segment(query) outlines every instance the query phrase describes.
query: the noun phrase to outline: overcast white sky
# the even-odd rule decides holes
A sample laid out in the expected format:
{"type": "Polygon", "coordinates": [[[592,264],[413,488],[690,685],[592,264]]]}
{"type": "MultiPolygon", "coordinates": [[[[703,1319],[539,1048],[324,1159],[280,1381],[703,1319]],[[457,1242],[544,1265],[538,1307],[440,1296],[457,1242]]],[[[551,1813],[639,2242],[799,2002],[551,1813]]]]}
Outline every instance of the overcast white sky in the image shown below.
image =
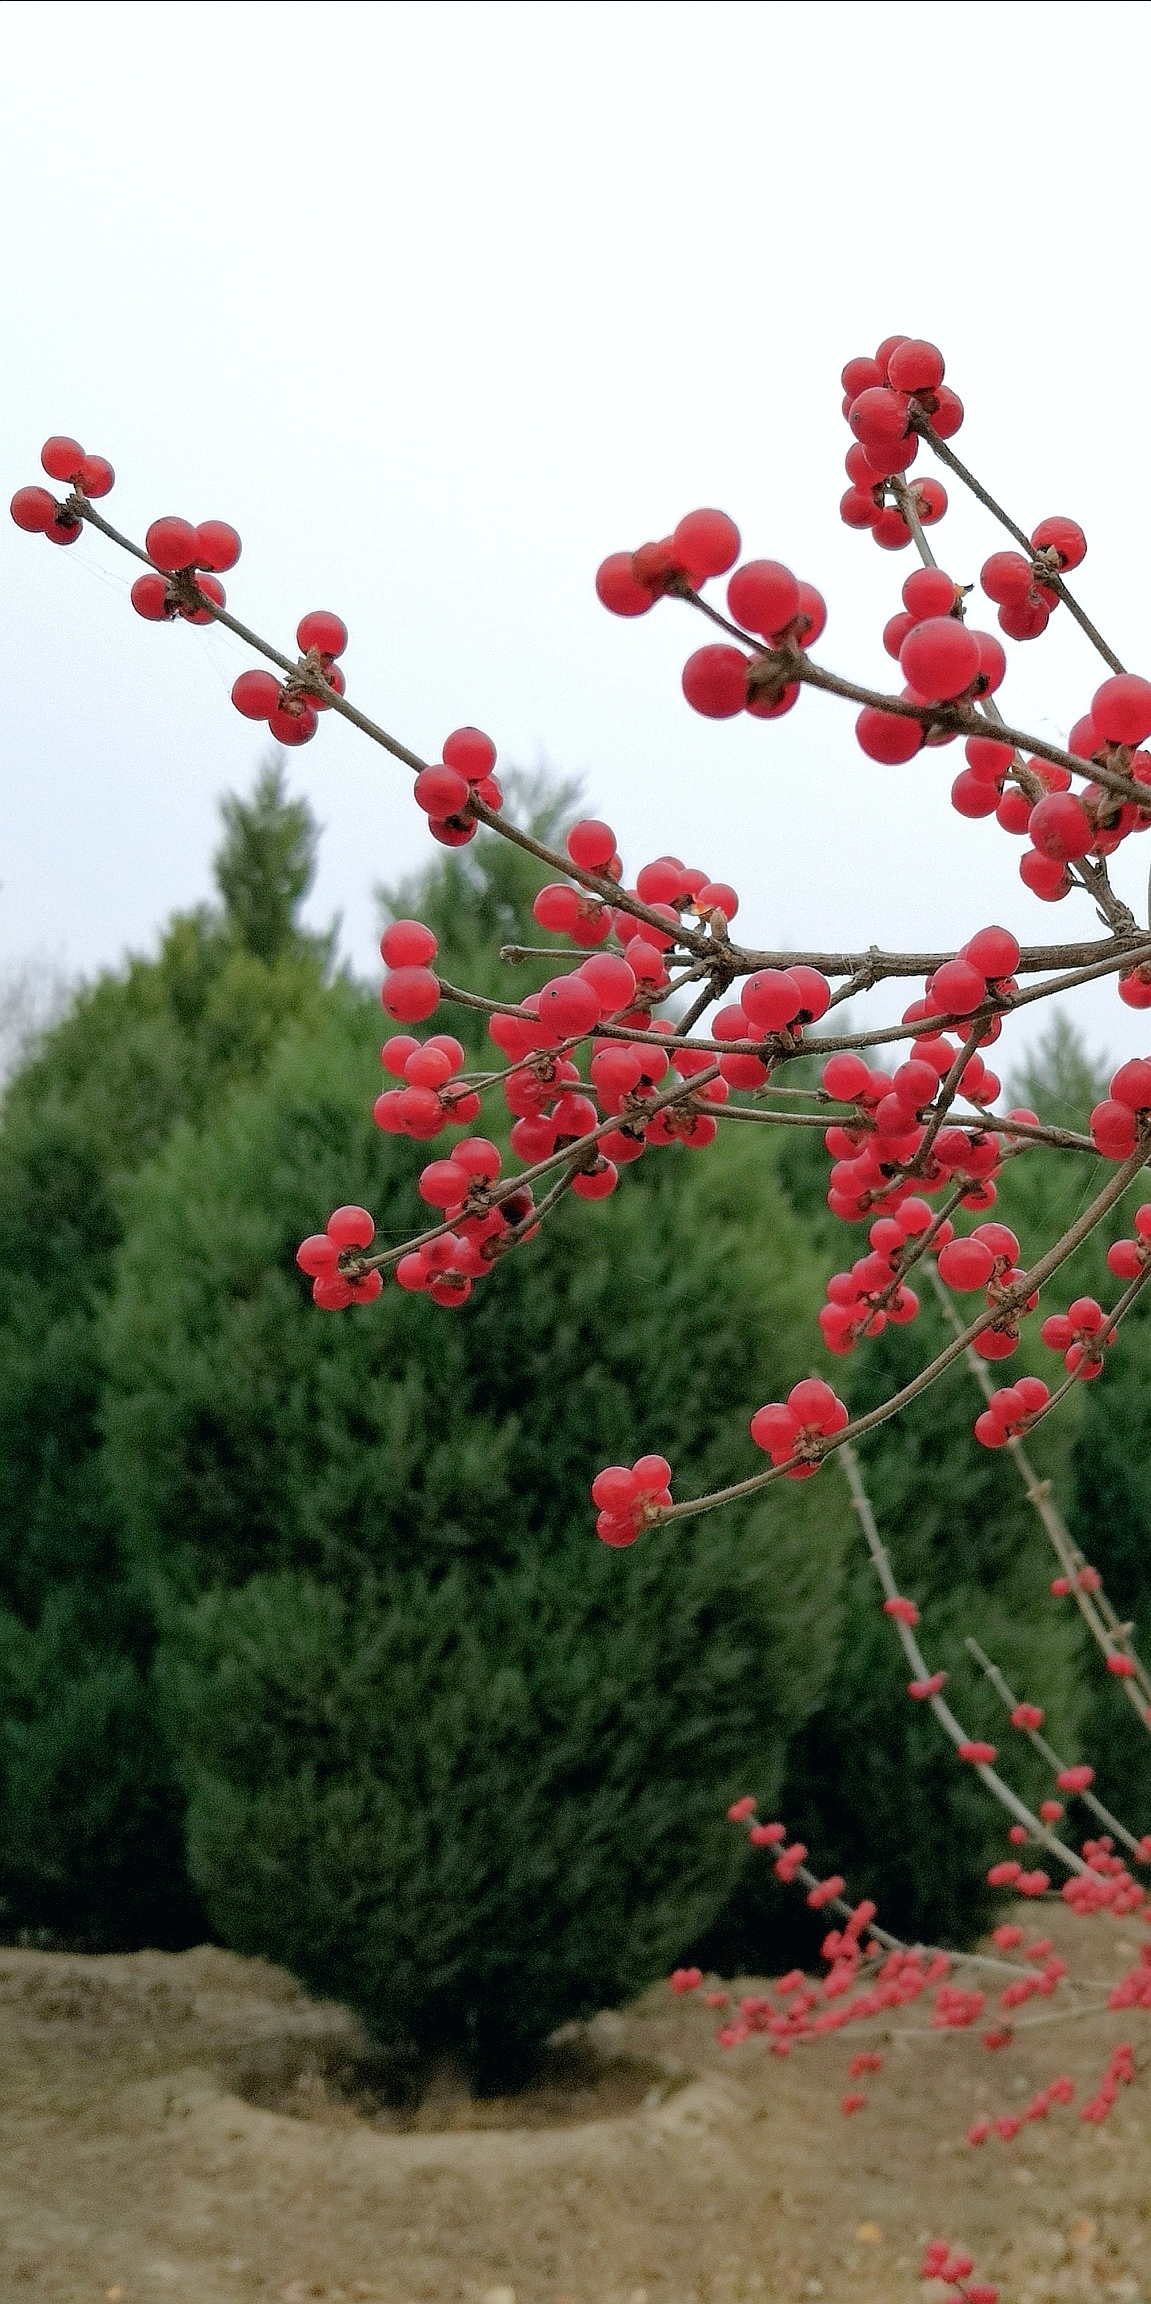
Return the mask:
{"type": "MultiPolygon", "coordinates": [[[[740,886],[742,928],[758,942],[945,944],[998,917],[1029,939],[1094,930],[1086,898],[1044,908],[1017,881],[1018,844],[949,810],[954,749],[886,771],[861,760],[847,708],[808,694],[782,724],[703,722],[682,703],[678,673],[700,630],[674,603],[631,625],[600,611],[591,584],[603,553],[663,532],[697,502],[731,510],[751,551],[783,558],[827,593],[825,661],[879,682],[891,671],[878,637],[910,562],[842,529],[841,363],[897,328],[936,339],[970,414],[957,446],[1027,525],[1055,510],[1080,518],[1090,542],[1078,589],[1126,662],[1148,670],[1148,206],[1145,114],[1151,20],[1144,6],[970,0],[961,7],[537,0],[354,4],[30,5],[0,9],[5,104],[3,494],[38,478],[42,438],[63,429],[117,466],[110,516],[137,536],[161,512],[232,520],[245,541],[228,602],[286,648],[305,609],[332,606],[347,620],[350,694],[426,755],[462,720],[488,728],[504,760],[576,773],[618,831],[629,868],[667,848],[740,886]]],[[[249,782],[262,742],[227,699],[248,654],[223,633],[144,625],[128,608],[129,566],[98,538],[58,551],[0,527],[6,681],[0,969],[37,958],[88,971],[150,944],[164,915],[207,894],[219,791],[249,782]]],[[[432,853],[404,771],[331,720],[289,766],[326,827],[314,917],[343,913],[346,949],[364,970],[374,963],[372,887],[432,853]]],[[[1013,651],[1004,705],[1021,724],[1064,734],[1103,671],[1061,610],[1041,641],[1013,651]]],[[[969,580],[1000,536],[955,496],[938,548],[952,574],[969,580]]],[[[1116,1052],[1143,1051],[1150,1030],[1106,989],[1082,1002],[1090,1036],[1116,1052]]],[[[1151,835],[1119,857],[1117,881],[1144,919],[1151,835]]]]}

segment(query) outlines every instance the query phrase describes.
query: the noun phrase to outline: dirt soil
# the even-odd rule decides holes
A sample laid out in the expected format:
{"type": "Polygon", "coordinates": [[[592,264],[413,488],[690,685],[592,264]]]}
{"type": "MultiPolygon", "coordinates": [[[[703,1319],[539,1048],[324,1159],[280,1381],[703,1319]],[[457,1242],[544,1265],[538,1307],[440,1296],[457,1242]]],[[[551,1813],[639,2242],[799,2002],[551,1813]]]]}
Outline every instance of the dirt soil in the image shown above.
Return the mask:
{"type": "MultiPolygon", "coordinates": [[[[674,2304],[913,2304],[942,2304],[944,2290],[917,2282],[917,2249],[935,2231],[969,2248],[1005,2304],[1151,2299],[1151,2034],[1146,2016],[1097,2015],[1022,2029],[1010,2054],[988,2054],[976,2034],[927,2034],[925,2012],[911,2007],[887,2034],[848,2032],[778,2061],[756,2039],[726,2054],[714,2043],[714,2017],[657,1986],[624,2014],[604,2014],[563,2042],[541,2084],[520,2098],[476,2105],[446,2073],[417,2114],[403,2118],[382,2105],[370,2044],[344,2010],[311,2002],[282,1971],[208,1947],[181,1955],[84,1956],[0,1949],[0,2297],[8,2304],[47,2295],[70,2304],[674,2304]],[[1142,2072],[1103,2128],[1081,2124],[1075,2107],[972,2151],[963,2136],[976,2112],[1018,2109],[1036,2085],[1066,2070],[1084,2100],[1118,2038],[1132,2038],[1142,2072]],[[865,2045],[886,2055],[864,2111],[847,2119],[838,2110],[850,2052],[865,2045]]],[[[1133,1923],[1078,1923],[1059,1914],[1054,1934],[1075,1944],[1075,1967],[1109,1979],[1131,1964],[1133,1923]]]]}

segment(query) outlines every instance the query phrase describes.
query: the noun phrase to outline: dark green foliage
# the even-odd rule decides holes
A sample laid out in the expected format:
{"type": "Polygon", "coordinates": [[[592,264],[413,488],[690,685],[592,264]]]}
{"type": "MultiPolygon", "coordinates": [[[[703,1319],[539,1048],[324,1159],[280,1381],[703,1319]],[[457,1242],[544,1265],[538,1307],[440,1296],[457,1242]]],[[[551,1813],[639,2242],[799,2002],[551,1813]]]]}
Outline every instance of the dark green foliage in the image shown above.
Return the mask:
{"type": "Polygon", "coordinates": [[[167,1695],[189,1785],[190,1861],[214,1922],[229,1941],[286,1959],[317,1988],[344,1993],[384,2035],[464,2047],[481,2082],[510,2077],[553,2025],[641,1985],[717,1910],[743,1858],[722,1809],[750,1778],[768,1793],[779,1780],[788,1739],[818,1700],[834,1647],[845,1500],[795,1489],[614,1555],[595,1543],[587,1485],[601,1463],[665,1445],[684,1491],[756,1468],[746,1420],[765,1393],[786,1384],[801,1348],[814,1274],[757,1144],[738,1136],[707,1155],[663,1154],[603,1209],[565,1208],[455,1314],[390,1289],[367,1313],[317,1316],[291,1264],[293,1245],[341,1197],[364,1200],[387,1240],[419,1221],[412,1181],[425,1153],[381,1137],[367,1118],[372,1016],[349,1001],[321,1042],[295,1042],[209,1135],[179,1134],[141,1183],[107,1335],[117,1391],[108,1406],[109,1466],[121,1512],[165,1610],[167,1695]]]}
{"type": "Polygon", "coordinates": [[[147,1676],[153,1635],[147,1602],[121,1560],[118,1519],[104,1483],[100,1418],[104,1374],[99,1330],[135,1176],[179,1121],[211,1114],[235,1082],[258,1072],[291,1020],[320,1013],[323,956],[309,938],[284,932],[284,906],[298,889],[312,837],[300,810],[266,776],[251,807],[232,801],[217,877],[241,909],[204,910],[173,921],[154,960],[136,959],[82,991],[7,1086],[0,1136],[0,1592],[4,1734],[0,1746],[0,1926],[46,1926],[89,1943],[179,1939],[202,1924],[180,1862],[179,1800],[163,1751],[147,1676]],[[246,935],[278,906],[280,945],[267,962],[246,935]],[[262,915],[258,895],[261,854],[275,884],[262,915]]]}
{"type": "Polygon", "coordinates": [[[214,870],[232,932],[241,946],[268,965],[300,947],[299,908],[314,879],[319,833],[306,801],[288,799],[282,764],[276,761],[262,769],[250,802],[228,794],[220,805],[227,836],[214,870]]]}

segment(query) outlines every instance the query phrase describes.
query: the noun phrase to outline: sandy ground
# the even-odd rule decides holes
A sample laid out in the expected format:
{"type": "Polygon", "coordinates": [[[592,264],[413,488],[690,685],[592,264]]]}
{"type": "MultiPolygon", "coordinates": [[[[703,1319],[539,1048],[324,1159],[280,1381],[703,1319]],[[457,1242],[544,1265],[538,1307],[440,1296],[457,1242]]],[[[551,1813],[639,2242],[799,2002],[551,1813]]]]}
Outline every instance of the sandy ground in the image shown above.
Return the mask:
{"type": "MultiPolygon", "coordinates": [[[[447,2075],[416,2117],[403,2121],[373,2098],[367,2045],[345,2012],[311,2002],[277,1969],[206,1950],[96,1958],[0,1949],[0,2294],[7,2304],[46,2295],[72,2304],[520,2304],[808,2304],[942,2304],[943,2289],[918,2284],[917,2249],[935,2231],[969,2247],[1006,2304],[1113,2298],[1151,2304],[1151,2067],[1127,2090],[1106,2127],[1084,2127],[1072,2108],[974,2152],[962,2139],[975,2112],[1016,2109],[1037,2084],[1067,2070],[1089,2094],[1116,2039],[1132,2038],[1141,2066],[1151,2066],[1151,2022],[1112,2014],[1031,2028],[1008,2055],[987,2053],[976,2035],[924,2036],[925,2015],[911,2008],[885,2038],[852,2033],[777,2061],[756,2040],[726,2054],[716,2046],[708,2012],[657,1987],[627,2013],[596,2018],[541,2088],[518,2100],[475,2107],[447,2075]],[[838,2110],[851,2049],[867,2044],[886,2053],[866,2110],[848,2120],[838,2110]]],[[[1078,1969],[1111,1978],[1131,1963],[1133,1924],[1070,1922],[1078,1969]]]]}

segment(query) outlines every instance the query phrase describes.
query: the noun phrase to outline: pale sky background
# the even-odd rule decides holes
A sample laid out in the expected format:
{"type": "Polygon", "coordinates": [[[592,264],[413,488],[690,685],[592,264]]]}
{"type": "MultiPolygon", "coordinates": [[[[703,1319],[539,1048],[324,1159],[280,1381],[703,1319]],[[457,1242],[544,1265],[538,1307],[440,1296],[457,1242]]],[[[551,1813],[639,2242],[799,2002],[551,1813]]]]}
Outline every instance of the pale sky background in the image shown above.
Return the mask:
{"type": "MultiPolygon", "coordinates": [[[[942,945],[998,918],[1028,940],[1096,932],[1087,898],[1041,907],[1017,881],[1018,843],[949,809],[956,748],[883,770],[857,752],[850,709],[808,693],[781,724],[704,722],[683,704],[678,672],[704,633],[675,603],[626,624],[597,607],[592,576],[602,554],[662,533],[696,503],[720,504],[739,520],[748,552],[780,557],[826,592],[825,662],[881,685],[894,673],[878,637],[912,561],[842,528],[841,364],[896,329],[936,339],[969,415],[956,447],[1027,526],[1056,510],[1081,520],[1090,548],[1076,588],[1132,669],[1151,670],[1147,378],[1151,372],[1146,115],[1151,16],[1133,3],[902,5],[467,0],[52,5],[9,0],[0,13],[4,105],[3,494],[40,478],[39,444],[61,429],[117,466],[107,515],[136,536],[161,512],[233,521],[245,548],[226,585],[233,610],[286,648],[305,609],[334,607],[350,625],[349,694],[429,757],[461,720],[488,728],[503,760],[583,776],[589,803],[615,825],[630,870],[667,848],[737,884],[749,942],[942,945]]],[[[59,552],[1,523],[0,568],[8,662],[0,885],[0,974],[32,965],[88,972],[150,945],[164,916],[207,895],[219,792],[249,784],[263,741],[227,698],[249,655],[225,633],[144,625],[127,605],[132,566],[95,536],[59,552]]],[[[405,772],[332,718],[288,766],[326,827],[313,918],[343,914],[345,951],[362,971],[376,967],[372,887],[434,854],[405,772]]],[[[1040,641],[1012,650],[1003,707],[1020,724],[1062,737],[1104,672],[1062,610],[1040,641]]],[[[964,581],[1005,538],[955,491],[936,548],[964,581]]],[[[1123,1010],[1109,985],[1076,1009],[1092,1040],[1119,1055],[1151,1045],[1151,1021],[1123,1010]]],[[[1151,835],[1117,859],[1116,884],[1144,919],[1151,835]]]]}

